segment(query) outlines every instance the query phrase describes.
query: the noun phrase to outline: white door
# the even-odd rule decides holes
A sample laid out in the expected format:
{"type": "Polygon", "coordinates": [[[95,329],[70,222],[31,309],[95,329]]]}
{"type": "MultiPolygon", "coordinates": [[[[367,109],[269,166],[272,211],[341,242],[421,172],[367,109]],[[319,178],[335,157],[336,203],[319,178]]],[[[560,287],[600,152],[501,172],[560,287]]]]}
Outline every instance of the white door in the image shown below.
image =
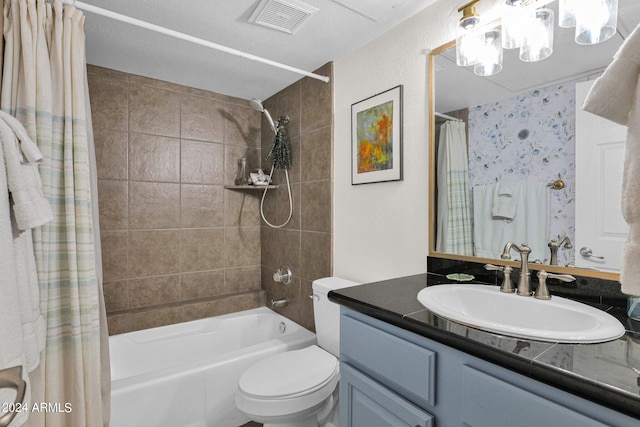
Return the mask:
{"type": "Polygon", "coordinates": [[[622,177],[627,127],[615,123],[585,111],[580,108],[593,82],[576,83],[576,162],[575,245],[575,267],[614,271],[619,271],[623,248],[628,231],[628,226],[621,215],[621,197],[622,177]]]}

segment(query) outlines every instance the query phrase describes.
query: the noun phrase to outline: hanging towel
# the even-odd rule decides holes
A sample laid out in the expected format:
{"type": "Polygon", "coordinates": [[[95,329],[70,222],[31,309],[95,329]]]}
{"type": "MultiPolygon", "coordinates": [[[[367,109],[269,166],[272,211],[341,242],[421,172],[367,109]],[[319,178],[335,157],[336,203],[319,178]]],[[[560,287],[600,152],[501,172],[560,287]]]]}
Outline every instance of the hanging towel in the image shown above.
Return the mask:
{"type": "Polygon", "coordinates": [[[506,243],[511,242],[517,244],[527,243],[532,250],[529,259],[534,262],[537,258],[544,262],[546,256],[549,227],[549,191],[545,182],[521,183],[513,187],[512,196],[519,200],[517,212],[512,221],[506,221],[502,218],[497,218],[492,215],[492,208],[494,196],[499,192],[499,184],[482,185],[473,187],[474,221],[474,251],[476,256],[488,258],[499,259],[506,243]]]}
{"type": "Polygon", "coordinates": [[[640,230],[640,86],[638,82],[640,75],[640,24],[634,30],[615,54],[613,60],[601,77],[596,80],[587,96],[582,108],[587,111],[628,127],[628,131],[625,152],[622,189],[622,215],[630,227],[628,236],[624,247],[620,278],[622,292],[631,295],[640,296],[640,230]]]}
{"type": "Polygon", "coordinates": [[[42,191],[42,182],[38,170],[38,163],[43,157],[36,145],[30,140],[21,124],[14,118],[5,113],[0,113],[0,138],[4,155],[8,188],[11,195],[13,215],[16,224],[19,230],[26,230],[37,227],[52,220],[53,214],[50,206],[42,191]]]}
{"type": "Polygon", "coordinates": [[[492,202],[491,214],[495,219],[512,220],[515,218],[517,210],[520,192],[520,188],[521,184],[509,181],[499,181],[495,186],[492,202]]]}
{"type": "MultiPolygon", "coordinates": [[[[23,380],[28,383],[28,372],[24,367],[26,363],[25,359],[22,320],[19,302],[20,298],[17,283],[10,206],[8,197],[0,197],[0,204],[0,326],[0,343],[0,370],[22,366],[23,380]]],[[[7,189],[6,167],[2,150],[0,150],[0,189],[7,189]]],[[[15,393],[7,389],[0,389],[0,402],[13,402],[15,393]]],[[[14,419],[16,425],[22,424],[14,419]]],[[[27,392],[31,389],[28,385],[27,392]]]]}
{"type": "MultiPolygon", "coordinates": [[[[46,332],[44,319],[40,312],[40,298],[34,254],[31,229],[53,219],[52,211],[42,192],[42,186],[36,163],[44,158],[37,147],[28,137],[22,126],[14,119],[6,119],[4,112],[0,117],[0,189],[6,193],[0,200],[0,300],[0,352],[0,370],[21,366],[23,377],[27,385],[24,403],[29,403],[30,399],[29,372],[33,371],[40,363],[40,352],[44,349],[46,332]],[[19,141],[16,134],[21,134],[19,141]]],[[[13,401],[11,393],[5,389],[0,389],[0,401],[13,401]]],[[[11,425],[21,425],[28,414],[24,412],[15,417],[11,425]]]]}
{"type": "Polygon", "coordinates": [[[544,262],[548,255],[548,244],[550,215],[549,206],[550,192],[546,182],[532,182],[530,183],[523,183],[519,187],[519,203],[518,213],[511,222],[506,223],[504,231],[504,236],[507,240],[517,244],[526,243],[532,249],[529,257],[530,263],[538,259],[544,262]]]}
{"type": "Polygon", "coordinates": [[[502,219],[496,220],[491,213],[494,195],[496,190],[497,184],[473,186],[473,211],[474,225],[473,229],[474,245],[474,254],[479,257],[499,259],[505,244],[509,239],[505,237],[504,232],[506,223],[502,219]]]}

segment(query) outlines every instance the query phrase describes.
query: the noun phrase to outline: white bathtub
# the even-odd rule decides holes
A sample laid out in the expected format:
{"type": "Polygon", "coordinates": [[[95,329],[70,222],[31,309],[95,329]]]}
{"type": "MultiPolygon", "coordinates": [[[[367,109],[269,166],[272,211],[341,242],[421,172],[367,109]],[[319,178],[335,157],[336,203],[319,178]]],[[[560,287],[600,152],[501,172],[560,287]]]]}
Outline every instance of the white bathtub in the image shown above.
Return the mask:
{"type": "Polygon", "coordinates": [[[251,365],[269,355],[292,349],[303,348],[316,343],[315,335],[297,324],[264,307],[251,310],[179,324],[111,336],[109,340],[110,346],[112,389],[111,427],[227,427],[239,426],[249,421],[235,406],[235,393],[239,377],[251,365]]]}

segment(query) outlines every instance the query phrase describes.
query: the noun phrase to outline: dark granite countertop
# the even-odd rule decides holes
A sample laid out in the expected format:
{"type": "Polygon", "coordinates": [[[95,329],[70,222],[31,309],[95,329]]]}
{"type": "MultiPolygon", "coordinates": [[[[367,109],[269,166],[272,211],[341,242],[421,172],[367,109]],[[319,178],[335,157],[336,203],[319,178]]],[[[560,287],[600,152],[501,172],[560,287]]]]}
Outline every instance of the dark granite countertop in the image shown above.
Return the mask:
{"type": "Polygon", "coordinates": [[[545,342],[508,337],[475,329],[437,316],[419,303],[416,297],[418,292],[426,286],[452,282],[442,275],[434,274],[422,274],[382,281],[329,292],[329,300],[488,361],[634,417],[640,419],[640,376],[631,367],[627,359],[627,346],[635,345],[640,353],[640,336],[637,322],[627,319],[624,309],[606,304],[583,301],[606,311],[618,318],[625,326],[627,334],[618,339],[600,344],[569,344],[545,342]]]}

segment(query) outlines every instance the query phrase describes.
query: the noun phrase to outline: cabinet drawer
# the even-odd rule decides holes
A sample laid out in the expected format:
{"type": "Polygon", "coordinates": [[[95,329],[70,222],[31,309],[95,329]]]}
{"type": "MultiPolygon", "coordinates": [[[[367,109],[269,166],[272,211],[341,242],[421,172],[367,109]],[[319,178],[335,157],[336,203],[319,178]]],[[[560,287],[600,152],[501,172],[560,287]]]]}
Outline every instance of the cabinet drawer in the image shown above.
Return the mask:
{"type": "Polygon", "coordinates": [[[348,365],[342,364],[340,388],[340,425],[347,427],[434,427],[434,417],[386,388],[348,365]]]}
{"type": "Polygon", "coordinates": [[[341,352],[344,361],[353,365],[418,404],[435,406],[435,391],[436,353],[432,351],[347,316],[341,316],[341,352]]]}

